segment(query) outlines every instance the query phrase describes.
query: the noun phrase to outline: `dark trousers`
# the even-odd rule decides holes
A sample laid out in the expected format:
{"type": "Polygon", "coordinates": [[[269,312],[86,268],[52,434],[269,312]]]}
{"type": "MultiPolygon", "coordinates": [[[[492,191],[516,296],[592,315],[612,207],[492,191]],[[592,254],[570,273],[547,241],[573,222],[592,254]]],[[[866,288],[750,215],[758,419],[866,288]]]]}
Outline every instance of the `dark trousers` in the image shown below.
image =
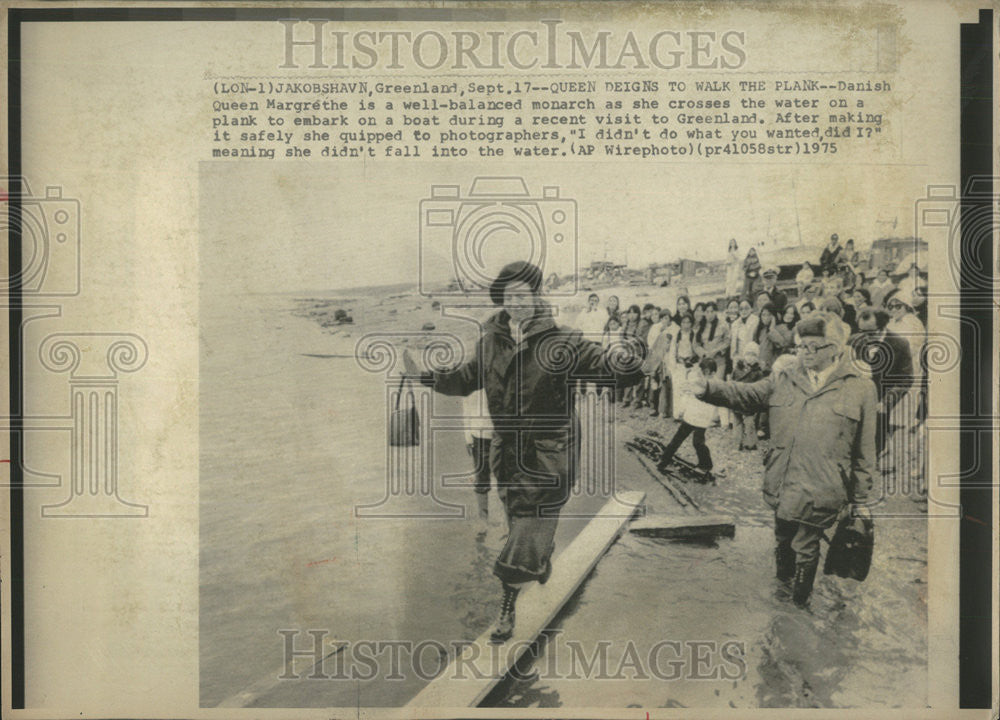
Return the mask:
{"type": "Polygon", "coordinates": [[[876,423],[875,442],[876,456],[880,455],[885,447],[888,431],[889,413],[879,411],[876,416],[876,423]]]}
{"type": "Polygon", "coordinates": [[[711,470],[713,466],[710,450],[705,442],[705,429],[693,426],[681,421],[673,437],[665,448],[660,463],[665,464],[670,461],[680,446],[690,434],[693,438],[693,443],[698,459],[698,468],[706,470],[711,470]]]}
{"type": "Polygon", "coordinates": [[[468,447],[474,463],[474,476],[475,480],[474,491],[481,494],[488,493],[491,485],[491,473],[489,460],[491,439],[487,437],[479,437],[473,436],[472,442],[468,447]]]}
{"type": "Polygon", "coordinates": [[[669,375],[664,375],[661,379],[660,383],[659,394],[656,406],[660,417],[665,418],[669,417],[672,413],[671,398],[672,387],[671,386],[671,379],[669,375]]]}
{"type": "Polygon", "coordinates": [[[818,562],[820,555],[820,545],[823,529],[818,527],[795,521],[785,520],[775,517],[775,538],[779,550],[794,552],[796,565],[803,565],[818,562]]]}

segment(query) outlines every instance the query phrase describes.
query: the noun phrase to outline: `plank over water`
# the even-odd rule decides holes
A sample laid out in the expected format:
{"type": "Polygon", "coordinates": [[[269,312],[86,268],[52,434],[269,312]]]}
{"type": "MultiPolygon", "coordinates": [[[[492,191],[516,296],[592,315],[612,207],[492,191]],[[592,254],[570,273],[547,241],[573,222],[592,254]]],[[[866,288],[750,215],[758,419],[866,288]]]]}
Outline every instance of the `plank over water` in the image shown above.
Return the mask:
{"type": "Polygon", "coordinates": [[[468,646],[445,669],[407,704],[412,707],[441,708],[475,707],[481,702],[553,620],[623,530],[625,525],[644,500],[645,492],[622,492],[607,503],[572,541],[565,550],[554,558],[552,574],[545,585],[532,584],[519,595],[516,607],[516,623],[513,637],[502,645],[489,645],[489,630],[468,646]]]}

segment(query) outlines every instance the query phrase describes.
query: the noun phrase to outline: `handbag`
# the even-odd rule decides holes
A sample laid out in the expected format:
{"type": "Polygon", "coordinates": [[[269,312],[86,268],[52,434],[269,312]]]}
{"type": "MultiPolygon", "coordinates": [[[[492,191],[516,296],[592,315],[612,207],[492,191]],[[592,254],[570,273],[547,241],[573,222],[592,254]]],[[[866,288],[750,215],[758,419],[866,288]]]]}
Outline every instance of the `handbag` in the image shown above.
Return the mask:
{"type": "Polygon", "coordinates": [[[841,515],[825,559],[823,572],[827,575],[833,574],[840,577],[863,581],[869,573],[872,559],[874,542],[874,523],[870,517],[853,517],[849,505],[841,515]]]}
{"type": "Polygon", "coordinates": [[[404,375],[401,379],[396,395],[395,406],[390,416],[389,431],[389,446],[419,446],[419,416],[416,406],[415,396],[412,388],[406,392],[407,400],[405,406],[401,407],[404,388],[408,378],[404,375]]]}

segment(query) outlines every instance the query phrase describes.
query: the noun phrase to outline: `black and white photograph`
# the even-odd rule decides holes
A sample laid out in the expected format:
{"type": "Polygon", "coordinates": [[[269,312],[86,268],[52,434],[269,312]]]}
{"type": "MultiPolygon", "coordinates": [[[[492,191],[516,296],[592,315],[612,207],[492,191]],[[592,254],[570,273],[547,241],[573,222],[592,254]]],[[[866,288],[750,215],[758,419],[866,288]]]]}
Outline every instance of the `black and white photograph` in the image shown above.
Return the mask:
{"type": "Polygon", "coordinates": [[[5,6],[8,170],[4,186],[9,387],[4,474],[3,710],[18,718],[441,717],[737,717],[818,709],[835,716],[988,718],[996,715],[996,195],[994,90],[996,19],[987,2],[917,3],[349,3],[5,6]]]}
{"type": "MultiPolygon", "coordinates": [[[[430,188],[389,168],[333,178],[321,171],[296,174],[309,193],[290,197],[281,213],[248,201],[280,193],[281,174],[210,164],[202,167],[200,281],[201,657],[203,701],[264,707],[405,703],[419,698],[480,697],[495,707],[771,707],[924,706],[927,700],[927,517],[948,511],[929,502],[926,482],[927,244],[911,228],[905,196],[860,198],[838,211],[821,199],[841,172],[788,177],[770,170],[710,171],[729,191],[701,197],[694,167],[680,181],[667,169],[633,169],[624,177],[592,165],[576,178],[511,165],[509,176],[471,177],[456,167],[430,188]],[[397,283],[371,258],[407,252],[397,283]],[[368,284],[323,289],[331,265],[368,284]],[[275,255],[267,251],[277,235],[295,239],[296,251],[275,255]],[[291,658],[295,668],[256,683],[291,658]]],[[[910,169],[885,173],[888,185],[907,188],[910,169]]]]}

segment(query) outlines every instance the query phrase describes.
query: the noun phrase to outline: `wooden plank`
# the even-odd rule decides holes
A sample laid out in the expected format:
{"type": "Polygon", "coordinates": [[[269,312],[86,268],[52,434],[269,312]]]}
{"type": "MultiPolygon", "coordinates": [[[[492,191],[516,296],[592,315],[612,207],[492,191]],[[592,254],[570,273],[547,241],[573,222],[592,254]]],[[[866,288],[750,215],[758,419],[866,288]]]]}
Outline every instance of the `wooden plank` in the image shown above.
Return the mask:
{"type": "Polygon", "coordinates": [[[639,535],[651,537],[674,538],[719,537],[735,537],[735,522],[732,517],[723,515],[708,515],[686,516],[664,515],[647,515],[646,517],[636,520],[629,527],[630,532],[639,535]]]}
{"type": "Polygon", "coordinates": [[[490,645],[488,631],[464,649],[460,656],[452,660],[445,669],[407,704],[411,707],[442,708],[476,707],[508,672],[536,639],[550,624],[622,531],[645,497],[644,492],[624,492],[609,501],[572,541],[566,549],[554,558],[552,575],[544,586],[534,583],[521,592],[516,604],[516,624],[513,637],[502,645],[490,645]]]}

